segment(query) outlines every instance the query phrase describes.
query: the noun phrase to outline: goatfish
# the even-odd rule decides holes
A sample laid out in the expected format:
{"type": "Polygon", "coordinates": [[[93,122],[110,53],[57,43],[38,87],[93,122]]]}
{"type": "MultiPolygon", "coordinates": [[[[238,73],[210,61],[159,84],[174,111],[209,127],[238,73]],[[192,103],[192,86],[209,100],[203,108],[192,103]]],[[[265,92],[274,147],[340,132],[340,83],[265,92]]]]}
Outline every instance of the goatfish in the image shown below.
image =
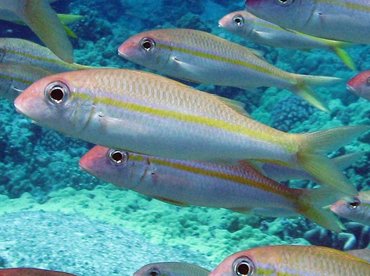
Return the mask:
{"type": "Polygon", "coordinates": [[[27,65],[15,64],[4,64],[0,63],[0,97],[5,98],[12,102],[13,102],[20,93],[34,82],[42,78],[52,74],[40,68],[27,65]]]}
{"type": "Polygon", "coordinates": [[[331,248],[316,246],[300,246],[289,245],[287,246],[274,246],[260,247],[236,253],[228,257],[213,271],[208,276],[246,276],[279,275],[294,276],[298,275],[303,276],[336,276],[341,275],[345,276],[356,275],[370,275],[370,264],[366,261],[344,252],[331,248]]]}
{"type": "Polygon", "coordinates": [[[352,93],[358,96],[366,99],[370,101],[370,71],[365,71],[360,73],[351,79],[347,84],[347,89],[352,93]]]}
{"type": "Polygon", "coordinates": [[[47,270],[32,268],[10,268],[8,269],[0,269],[0,276],[75,276],[75,275],[68,273],[55,271],[47,270]]]}
{"type": "Polygon", "coordinates": [[[86,69],[91,67],[81,65],[73,63],[68,63],[60,59],[51,51],[47,48],[27,40],[20,39],[14,38],[0,38],[0,63],[9,63],[14,64],[14,63],[37,67],[49,72],[54,73],[58,73],[62,72],[86,69]]]}
{"type": "Polygon", "coordinates": [[[184,161],[162,158],[110,149],[100,146],[96,146],[80,159],[80,167],[91,174],[105,181],[110,182],[119,187],[132,190],[168,203],[183,206],[188,206],[192,205],[215,208],[226,208],[237,212],[249,214],[251,212],[258,215],[273,216],[295,215],[300,214],[331,230],[339,232],[343,227],[331,211],[322,209],[325,204],[332,201],[331,189],[327,192],[322,189],[307,190],[290,188],[276,182],[264,176],[246,162],[236,165],[227,165],[196,161],[184,161]]]}
{"type": "Polygon", "coordinates": [[[288,0],[246,0],[247,10],[256,16],[285,28],[291,29],[314,36],[353,43],[370,44],[370,31],[369,27],[370,23],[370,2],[367,0],[288,0]]]}
{"type": "Polygon", "coordinates": [[[311,87],[321,85],[332,85],[341,81],[341,79],[332,77],[311,76],[295,74],[284,71],[270,64],[249,49],[216,36],[202,31],[187,29],[161,29],[140,33],[128,39],[119,47],[118,52],[121,57],[169,76],[198,83],[237,87],[248,90],[252,90],[258,87],[276,87],[290,90],[307,101],[312,105],[323,111],[328,111],[326,106],[311,89],[311,87]]]}
{"type": "Polygon", "coordinates": [[[312,175],[324,186],[329,186],[342,197],[358,195],[354,187],[325,155],[326,152],[334,150],[369,130],[370,126],[350,126],[304,134],[291,134],[280,131],[258,122],[244,115],[239,106],[227,99],[208,93],[199,91],[176,81],[150,73],[123,69],[93,69],[61,73],[41,79],[30,86],[15,100],[15,106],[18,111],[43,126],[51,128],[66,134],[98,145],[172,159],[235,163],[241,160],[251,159],[293,167],[299,167],[312,175]]]}
{"type": "Polygon", "coordinates": [[[358,196],[354,197],[353,200],[347,201],[349,200],[340,200],[330,206],[330,209],[339,216],[350,220],[358,222],[362,224],[370,226],[370,190],[367,191],[359,192],[358,196]]]}
{"type": "Polygon", "coordinates": [[[340,41],[330,40],[312,36],[301,33],[295,31],[282,28],[277,25],[259,18],[244,10],[233,12],[228,14],[219,20],[219,26],[226,30],[243,38],[252,41],[256,43],[275,47],[297,49],[303,50],[316,49],[325,49],[332,50],[343,62],[347,67],[356,71],[356,67],[352,59],[343,48],[350,44],[340,41]]]}
{"type": "Polygon", "coordinates": [[[71,63],[73,62],[73,50],[71,42],[68,39],[67,34],[55,11],[52,9],[48,0],[2,0],[0,3],[0,19],[10,21],[21,21],[28,25],[32,30],[40,39],[53,53],[66,62],[71,63]]]}
{"type": "MultiPolygon", "coordinates": [[[[316,183],[316,179],[306,172],[300,169],[295,168],[291,168],[272,163],[263,163],[253,162],[252,164],[261,172],[268,177],[273,179],[278,182],[282,181],[286,181],[296,179],[303,179],[312,181],[316,183]]],[[[346,154],[342,156],[334,157],[336,158],[331,159],[335,166],[342,170],[342,171],[348,167],[352,165],[361,159],[365,154],[364,152],[356,152],[354,153],[346,154]]]]}
{"type": "Polygon", "coordinates": [[[154,263],[146,265],[141,268],[135,272],[133,276],[208,276],[210,272],[203,268],[194,264],[185,263],[177,262],[162,262],[158,263],[154,263]]]}

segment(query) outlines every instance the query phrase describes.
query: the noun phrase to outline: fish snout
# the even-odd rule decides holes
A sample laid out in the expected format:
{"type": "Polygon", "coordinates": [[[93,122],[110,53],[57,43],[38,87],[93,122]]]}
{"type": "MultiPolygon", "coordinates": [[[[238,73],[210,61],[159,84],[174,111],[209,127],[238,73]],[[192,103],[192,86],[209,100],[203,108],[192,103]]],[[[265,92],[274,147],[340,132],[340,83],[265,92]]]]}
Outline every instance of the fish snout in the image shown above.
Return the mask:
{"type": "Polygon", "coordinates": [[[80,168],[90,173],[95,175],[96,173],[96,168],[100,167],[99,165],[100,161],[104,161],[106,158],[107,153],[109,150],[108,148],[101,146],[95,146],[80,159],[79,164],[80,168]]]}
{"type": "Polygon", "coordinates": [[[132,40],[128,40],[128,41],[123,42],[118,49],[118,55],[125,58],[132,56],[136,52],[137,44],[136,42],[132,40]]]}

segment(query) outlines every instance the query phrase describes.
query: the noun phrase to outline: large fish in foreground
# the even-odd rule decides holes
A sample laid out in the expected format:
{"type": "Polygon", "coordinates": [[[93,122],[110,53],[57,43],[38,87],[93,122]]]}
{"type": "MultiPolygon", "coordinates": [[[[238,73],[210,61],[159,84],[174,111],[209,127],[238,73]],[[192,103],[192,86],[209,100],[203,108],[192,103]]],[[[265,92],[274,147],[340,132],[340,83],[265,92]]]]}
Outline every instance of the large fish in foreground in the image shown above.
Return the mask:
{"type": "Polygon", "coordinates": [[[28,25],[45,44],[51,50],[64,61],[71,63],[73,62],[73,49],[66,32],[56,13],[51,7],[48,0],[0,0],[0,19],[11,21],[21,21],[28,25]]]}
{"type": "Polygon", "coordinates": [[[370,44],[370,1],[366,0],[288,0],[246,0],[247,10],[258,17],[278,25],[282,27],[299,31],[307,34],[324,38],[355,43],[370,44]]]}
{"type": "Polygon", "coordinates": [[[85,69],[90,67],[72,63],[68,63],[64,61],[59,58],[51,51],[47,48],[30,41],[22,39],[12,38],[0,38],[0,63],[9,63],[14,64],[14,63],[37,67],[44,70],[53,73],[57,73],[85,69]]]}
{"type": "Polygon", "coordinates": [[[358,193],[360,194],[350,201],[346,200],[340,200],[331,206],[330,209],[339,216],[354,221],[370,226],[370,190],[366,191],[358,193]]]}
{"type": "Polygon", "coordinates": [[[258,215],[271,216],[287,216],[301,214],[329,229],[339,232],[342,226],[331,211],[322,209],[322,207],[333,202],[332,192],[322,189],[306,190],[289,188],[264,176],[246,162],[239,165],[225,165],[194,161],[183,161],[156,157],[114,150],[99,146],[96,146],[80,159],[80,166],[92,175],[126,189],[130,189],[148,196],[173,204],[184,206],[191,205],[218,208],[225,208],[244,213],[253,212],[258,215]]]}
{"type": "Polygon", "coordinates": [[[320,276],[360,276],[370,275],[370,264],[366,261],[347,253],[331,248],[315,246],[270,246],[268,247],[261,247],[239,252],[226,258],[218,267],[209,274],[209,276],[265,276],[269,275],[320,276]]]}
{"type": "Polygon", "coordinates": [[[99,145],[173,159],[213,161],[232,163],[247,159],[252,159],[281,164],[285,166],[300,167],[315,177],[321,184],[329,186],[341,196],[355,196],[357,192],[340,171],[325,155],[369,130],[370,126],[349,126],[305,134],[290,134],[272,128],[243,115],[230,101],[208,93],[199,91],[175,81],[151,73],[121,69],[96,69],[62,73],[39,80],[26,89],[14,102],[17,110],[42,125],[99,145]]]}
{"type": "Polygon", "coordinates": [[[163,262],[161,263],[154,263],[146,265],[141,268],[135,272],[133,276],[208,276],[210,271],[196,265],[187,263],[173,262],[163,262]]]}
{"type": "Polygon", "coordinates": [[[312,36],[301,33],[295,31],[282,28],[277,25],[259,18],[244,10],[228,13],[223,18],[219,20],[219,26],[245,39],[250,40],[256,43],[276,47],[296,49],[306,50],[313,49],[324,49],[331,50],[336,53],[346,66],[353,70],[357,70],[353,60],[343,48],[349,44],[340,41],[330,40],[312,36]]]}
{"type": "Polygon", "coordinates": [[[228,86],[246,89],[254,89],[258,87],[276,87],[292,91],[303,98],[314,106],[324,111],[328,111],[326,106],[314,93],[311,88],[318,85],[330,85],[340,82],[340,79],[331,77],[312,76],[295,74],[284,71],[270,64],[247,48],[208,33],[196,30],[186,29],[162,29],[145,32],[135,35],[124,42],[119,48],[119,55],[131,61],[155,70],[166,75],[185,80],[189,80],[198,83],[228,86]]]}
{"type": "Polygon", "coordinates": [[[0,269],[0,276],[75,276],[75,275],[68,273],[55,271],[39,269],[31,268],[10,268],[8,269],[0,269]]]}

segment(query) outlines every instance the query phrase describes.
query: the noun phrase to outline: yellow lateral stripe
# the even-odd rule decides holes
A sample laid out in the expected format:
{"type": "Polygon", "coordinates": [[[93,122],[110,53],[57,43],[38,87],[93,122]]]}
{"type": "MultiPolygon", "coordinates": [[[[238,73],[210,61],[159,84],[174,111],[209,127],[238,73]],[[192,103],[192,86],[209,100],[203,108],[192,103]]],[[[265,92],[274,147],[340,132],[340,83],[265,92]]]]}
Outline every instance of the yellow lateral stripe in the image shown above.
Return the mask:
{"type": "Polygon", "coordinates": [[[327,4],[335,6],[343,7],[348,9],[353,10],[364,12],[370,12],[370,6],[356,3],[344,3],[340,1],[326,0],[315,0],[320,3],[327,4]]]}
{"type": "MultiPolygon", "coordinates": [[[[277,77],[276,72],[268,68],[267,68],[254,64],[243,61],[215,55],[203,52],[172,46],[167,45],[159,43],[155,45],[159,48],[160,48],[172,51],[176,51],[187,54],[195,56],[212,60],[219,61],[244,67],[275,77],[277,77]]],[[[283,78],[289,81],[291,80],[286,76],[282,76],[282,74],[279,74],[279,77],[283,78]]]]}
{"type": "Polygon", "coordinates": [[[1,73],[0,72],[0,77],[1,79],[10,80],[15,80],[15,81],[29,85],[33,83],[34,82],[30,81],[20,78],[19,78],[5,75],[1,73]]]}
{"type": "MultiPolygon", "coordinates": [[[[196,174],[212,177],[218,178],[235,182],[245,185],[250,186],[269,192],[277,194],[290,199],[295,199],[295,195],[283,187],[285,186],[278,186],[278,188],[268,184],[262,182],[258,182],[241,176],[227,174],[222,172],[218,171],[209,170],[180,163],[172,162],[170,160],[158,159],[154,157],[150,157],[150,162],[155,163],[159,165],[168,167],[196,174]]],[[[130,155],[129,160],[134,161],[145,162],[146,159],[142,156],[138,155],[130,155]]]]}
{"type": "Polygon", "coordinates": [[[43,57],[37,56],[30,54],[22,52],[17,51],[15,50],[7,49],[6,52],[7,53],[15,55],[17,55],[32,59],[36,60],[41,61],[49,62],[58,65],[63,65],[64,63],[59,61],[55,59],[43,57]]]}
{"type": "Polygon", "coordinates": [[[74,92],[71,97],[76,97],[85,100],[93,101],[94,103],[98,103],[123,109],[130,110],[136,112],[143,113],[160,117],[169,119],[173,119],[178,120],[184,122],[198,124],[225,130],[231,132],[239,134],[244,135],[261,140],[272,143],[277,144],[285,148],[289,151],[288,145],[280,144],[274,136],[263,132],[257,131],[243,127],[238,125],[234,125],[220,120],[187,114],[182,113],[175,111],[157,109],[133,103],[116,100],[110,98],[104,97],[92,97],[86,94],[78,92],[74,92]]]}

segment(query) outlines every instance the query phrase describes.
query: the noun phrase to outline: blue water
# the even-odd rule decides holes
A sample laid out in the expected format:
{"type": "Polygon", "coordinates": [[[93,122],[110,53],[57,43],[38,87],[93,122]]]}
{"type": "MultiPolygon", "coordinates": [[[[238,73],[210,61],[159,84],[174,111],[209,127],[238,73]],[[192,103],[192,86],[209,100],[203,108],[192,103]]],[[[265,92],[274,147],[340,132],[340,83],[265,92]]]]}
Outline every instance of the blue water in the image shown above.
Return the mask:
{"type": "MultiPolygon", "coordinates": [[[[211,269],[229,254],[260,245],[279,244],[307,244],[322,245],[345,250],[368,247],[370,240],[370,227],[343,219],[347,229],[343,234],[332,233],[301,217],[289,218],[265,218],[253,216],[249,217],[224,210],[214,210],[203,208],[183,208],[172,206],[141,196],[129,191],[122,191],[87,174],[79,169],[77,160],[93,146],[82,141],[66,137],[54,131],[42,128],[16,112],[12,104],[5,100],[0,100],[0,217],[0,229],[14,229],[14,231],[0,231],[0,267],[28,266],[61,270],[80,275],[128,275],[146,263],[157,261],[186,261],[193,262],[211,269]],[[132,235],[117,248],[118,237],[132,235]]],[[[227,13],[243,8],[243,1],[209,0],[205,1],[181,0],[142,1],[138,0],[78,0],[66,1],[62,0],[51,5],[59,13],[70,13],[83,15],[84,19],[70,26],[79,39],[72,39],[76,63],[94,66],[145,69],[117,56],[117,48],[125,40],[136,33],[156,28],[189,28],[203,30],[260,51],[266,60],[280,68],[295,73],[338,77],[349,79],[356,74],[344,66],[334,53],[323,50],[301,51],[277,49],[245,41],[218,28],[218,20],[227,13]]],[[[271,88],[248,94],[243,90],[234,88],[190,84],[199,89],[243,102],[248,112],[257,120],[286,132],[305,132],[345,125],[370,124],[370,103],[349,93],[343,84],[316,90],[333,111],[329,114],[320,112],[289,92],[271,88]]],[[[365,157],[344,172],[358,190],[370,189],[370,136],[367,135],[331,154],[335,156],[358,151],[367,151],[365,157]]],[[[0,36],[21,38],[40,43],[37,37],[26,27],[0,20],[0,36]]],[[[354,46],[347,49],[360,72],[370,68],[369,46],[354,46]]],[[[295,185],[301,187],[311,187],[312,183],[296,180],[295,185]]]]}

